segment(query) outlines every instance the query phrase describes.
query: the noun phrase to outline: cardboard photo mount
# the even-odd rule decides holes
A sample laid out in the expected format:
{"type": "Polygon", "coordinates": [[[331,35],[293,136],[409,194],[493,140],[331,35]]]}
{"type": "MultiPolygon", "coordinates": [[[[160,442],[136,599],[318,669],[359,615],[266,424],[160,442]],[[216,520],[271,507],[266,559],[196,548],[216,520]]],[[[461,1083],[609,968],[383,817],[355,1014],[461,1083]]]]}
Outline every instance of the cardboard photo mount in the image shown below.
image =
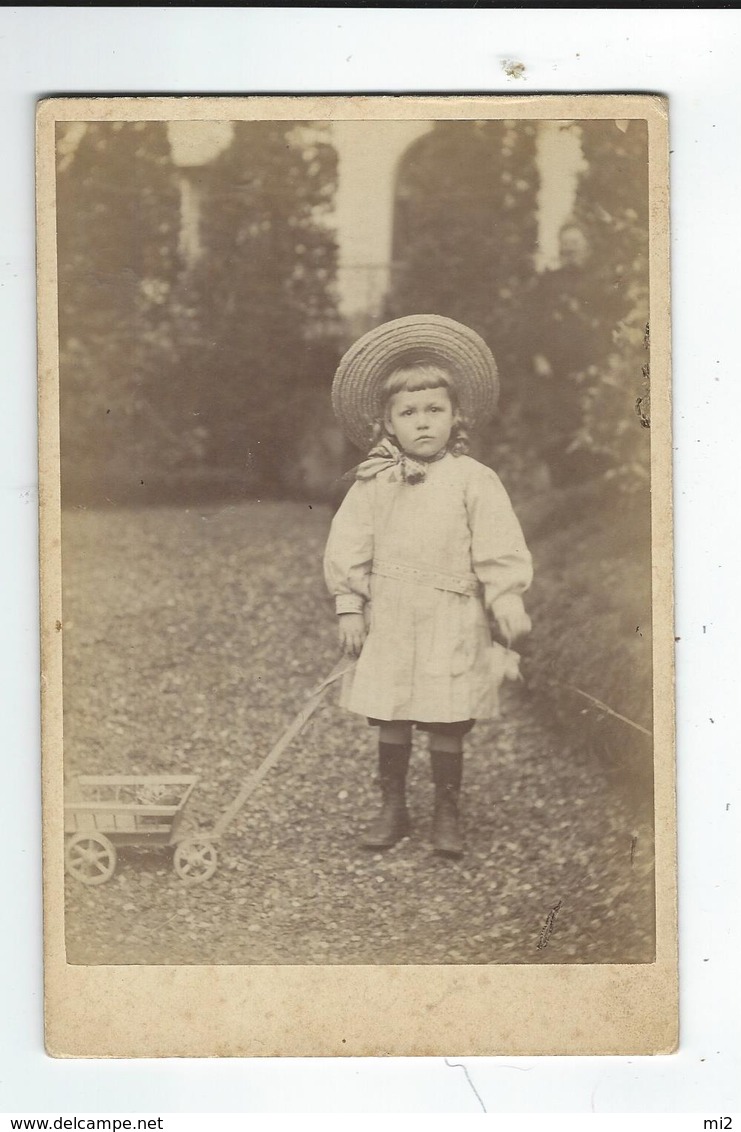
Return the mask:
{"type": "Polygon", "coordinates": [[[46,1042],[49,1054],[58,1057],[430,1056],[629,1055],[670,1053],[678,1046],[678,1014],[674,759],[668,146],[668,106],[660,96],[634,94],[547,96],[367,96],[57,98],[40,102],[37,119],[37,164],[43,777],[46,1042]],[[648,125],[651,361],[651,451],[656,877],[656,961],[622,965],[604,964],[365,966],[143,966],[73,965],[67,961],[64,930],[62,555],[60,476],[58,290],[56,231],[56,124],[73,122],[237,120],[426,120],[463,119],[642,119],[648,125]]]}

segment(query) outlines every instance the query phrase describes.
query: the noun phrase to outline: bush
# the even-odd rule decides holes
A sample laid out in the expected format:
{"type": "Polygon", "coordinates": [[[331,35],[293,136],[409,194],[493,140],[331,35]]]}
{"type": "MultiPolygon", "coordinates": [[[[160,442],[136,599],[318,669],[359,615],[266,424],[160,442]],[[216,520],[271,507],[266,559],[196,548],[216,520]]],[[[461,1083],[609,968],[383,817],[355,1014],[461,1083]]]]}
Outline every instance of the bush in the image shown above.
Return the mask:
{"type": "Polygon", "coordinates": [[[527,643],[523,669],[534,706],[557,722],[568,746],[582,749],[603,763],[612,763],[620,774],[627,772],[650,795],[652,776],[652,740],[573,689],[578,689],[650,731],[652,724],[652,638],[650,550],[650,509],[648,492],[628,494],[598,482],[558,492],[522,508],[520,513],[535,563],[535,582],[526,602],[533,621],[533,633],[527,643]]]}

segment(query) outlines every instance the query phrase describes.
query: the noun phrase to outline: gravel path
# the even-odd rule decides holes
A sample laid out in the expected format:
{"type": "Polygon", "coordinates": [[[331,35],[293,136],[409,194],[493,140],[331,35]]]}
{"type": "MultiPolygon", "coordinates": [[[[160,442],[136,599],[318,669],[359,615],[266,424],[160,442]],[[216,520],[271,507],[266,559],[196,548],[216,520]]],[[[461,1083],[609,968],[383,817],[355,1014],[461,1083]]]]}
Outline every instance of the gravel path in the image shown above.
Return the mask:
{"type": "MultiPolygon", "coordinates": [[[[115,877],[93,889],[67,877],[67,948],[71,963],[645,963],[653,958],[653,863],[649,805],[622,787],[619,769],[568,749],[538,721],[525,691],[517,687],[508,694],[503,721],[477,726],[468,742],[463,790],[467,853],[460,863],[433,858],[429,843],[431,788],[424,740],[418,739],[409,779],[413,834],[385,855],[358,849],[358,832],[376,804],[374,735],[363,720],[340,711],[331,692],[301,736],[266,779],[219,844],[219,867],[210,882],[188,886],[174,874],[170,850],[121,852],[115,877]]],[[[220,507],[66,512],[64,519],[65,774],[198,773],[201,777],[187,809],[194,828],[211,826],[299,709],[306,693],[337,661],[334,620],[319,569],[330,512],[304,504],[252,502],[220,507]]]]}

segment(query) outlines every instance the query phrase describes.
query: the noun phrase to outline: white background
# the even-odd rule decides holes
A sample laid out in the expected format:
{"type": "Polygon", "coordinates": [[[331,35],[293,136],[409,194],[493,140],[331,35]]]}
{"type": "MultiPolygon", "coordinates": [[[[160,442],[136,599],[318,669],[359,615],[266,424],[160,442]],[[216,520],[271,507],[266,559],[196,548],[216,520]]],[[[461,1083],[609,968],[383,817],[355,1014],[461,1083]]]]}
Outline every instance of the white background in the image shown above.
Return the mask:
{"type": "Polygon", "coordinates": [[[0,1112],[480,1112],[480,1106],[462,1071],[439,1059],[324,1061],[243,1060],[118,1062],[54,1061],[43,1053],[42,1032],[36,519],[33,161],[34,106],[47,94],[318,92],[529,92],[628,91],[665,93],[671,97],[675,419],[682,1026],[681,1051],[664,1058],[464,1059],[468,1072],[489,1112],[695,1112],[710,1117],[738,1109],[739,1029],[738,969],[739,659],[739,376],[738,357],[740,235],[741,15],[731,10],[496,10],[2,8],[0,12],[0,327],[1,333],[0,560],[3,625],[0,686],[3,702],[0,819],[4,850],[0,872],[2,987],[0,1013],[0,1112]],[[524,62],[523,78],[507,78],[503,63],[524,62]]]}

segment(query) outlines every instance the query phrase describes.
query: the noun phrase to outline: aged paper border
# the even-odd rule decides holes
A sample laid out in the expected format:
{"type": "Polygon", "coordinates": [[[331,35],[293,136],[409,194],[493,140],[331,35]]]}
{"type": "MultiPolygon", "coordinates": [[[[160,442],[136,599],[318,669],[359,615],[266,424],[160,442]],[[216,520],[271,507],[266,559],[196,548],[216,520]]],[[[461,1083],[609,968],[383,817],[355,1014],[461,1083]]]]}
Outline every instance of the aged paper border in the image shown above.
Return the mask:
{"type": "Polygon", "coordinates": [[[59,98],[40,102],[37,117],[37,164],[40,504],[46,1046],[50,1055],[62,1057],[362,1056],[659,1054],[676,1050],[678,1030],[674,699],[669,276],[668,113],[666,100],[652,95],[402,96],[360,96],[59,98]],[[652,347],[652,484],[657,933],[655,963],[638,965],[497,966],[72,966],[65,958],[63,882],[61,537],[54,135],[56,121],[264,119],[467,118],[638,118],[647,120],[649,133],[650,293],[652,347]]]}

